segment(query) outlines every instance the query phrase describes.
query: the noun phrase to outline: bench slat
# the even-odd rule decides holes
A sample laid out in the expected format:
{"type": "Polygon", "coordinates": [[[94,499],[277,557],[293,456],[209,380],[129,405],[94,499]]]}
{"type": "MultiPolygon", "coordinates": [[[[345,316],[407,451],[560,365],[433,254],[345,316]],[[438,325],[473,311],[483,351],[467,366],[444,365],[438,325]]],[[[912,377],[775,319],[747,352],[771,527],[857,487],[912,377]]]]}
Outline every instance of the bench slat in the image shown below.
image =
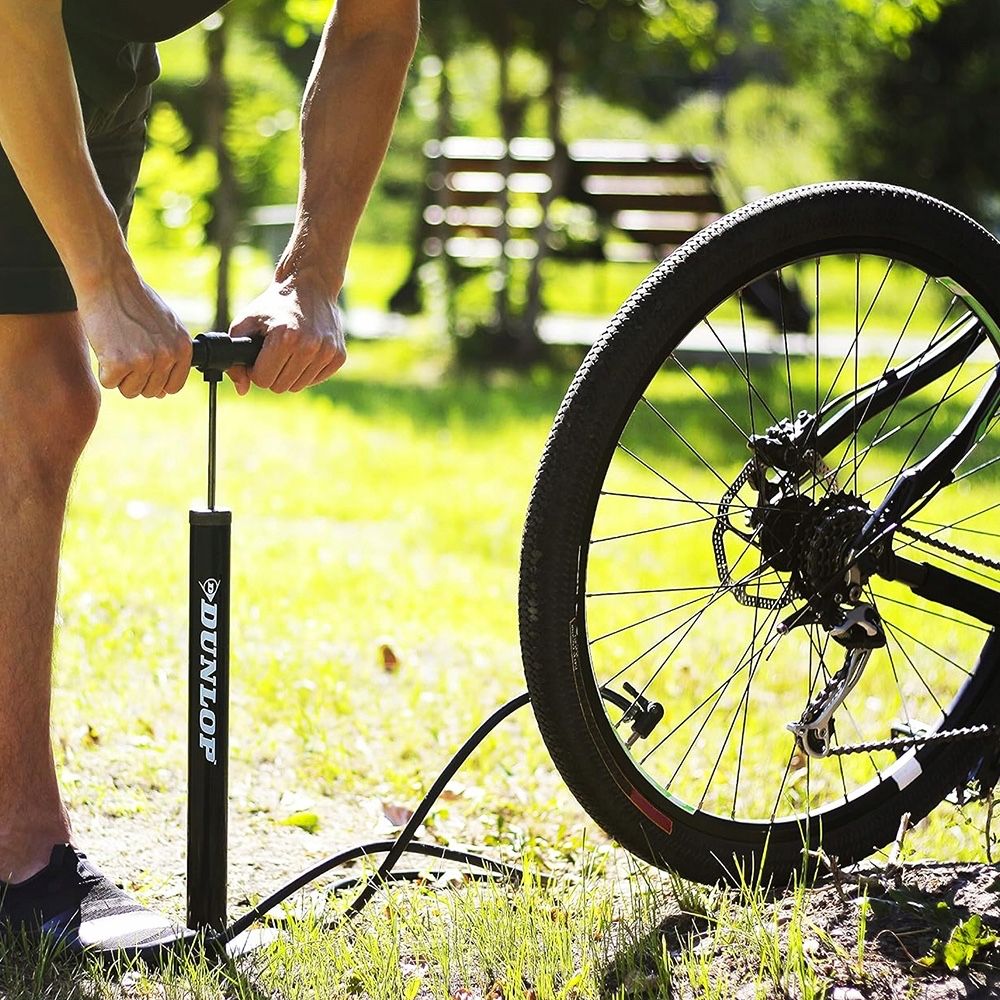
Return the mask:
{"type": "Polygon", "coordinates": [[[700,214],[721,212],[723,208],[720,198],[713,193],[691,195],[680,194],[638,195],[611,193],[586,193],[587,203],[592,205],[599,211],[607,213],[631,210],[666,212],[684,212],[700,214]]]}

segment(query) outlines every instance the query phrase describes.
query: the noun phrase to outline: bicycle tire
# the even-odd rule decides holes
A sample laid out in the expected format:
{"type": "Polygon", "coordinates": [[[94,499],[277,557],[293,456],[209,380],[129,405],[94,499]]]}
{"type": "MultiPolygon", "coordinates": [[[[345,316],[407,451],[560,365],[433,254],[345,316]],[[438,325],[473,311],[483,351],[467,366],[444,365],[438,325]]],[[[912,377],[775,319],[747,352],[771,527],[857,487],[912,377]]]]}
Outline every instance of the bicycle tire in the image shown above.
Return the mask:
{"type": "MultiPolygon", "coordinates": [[[[976,223],[949,206],[915,192],[884,185],[854,182],[809,186],[770,197],[720,219],[665,259],[629,298],[585,358],[558,411],[536,477],[522,539],[518,616],[524,669],[538,725],[554,763],[577,800],[601,828],[636,856],[701,882],[759,877],[785,879],[810,867],[809,854],[819,847],[845,864],[865,857],[893,840],[904,812],[916,823],[965,779],[994,744],[929,743],[903,756],[903,767],[888,768],[888,777],[852,795],[844,782],[844,802],[814,814],[750,821],[733,817],[706,812],[670,794],[633,761],[611,723],[593,667],[586,628],[586,580],[595,512],[612,458],[645,390],[697,324],[748,283],[804,259],[839,254],[873,255],[955,281],[981,318],[1000,318],[1000,244],[976,223]]],[[[991,630],[938,728],[993,724],[1000,708],[996,637],[991,630]]],[[[816,263],[818,307],[820,266],[816,263]]]]}

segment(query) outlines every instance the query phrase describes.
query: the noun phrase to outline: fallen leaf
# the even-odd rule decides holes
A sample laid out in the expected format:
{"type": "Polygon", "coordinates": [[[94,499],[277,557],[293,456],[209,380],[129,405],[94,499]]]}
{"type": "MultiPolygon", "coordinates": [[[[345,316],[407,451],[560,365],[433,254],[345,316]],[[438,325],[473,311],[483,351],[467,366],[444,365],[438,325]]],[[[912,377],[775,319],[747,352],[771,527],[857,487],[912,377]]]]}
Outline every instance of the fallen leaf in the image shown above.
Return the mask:
{"type": "Polygon", "coordinates": [[[382,669],[387,673],[394,673],[398,672],[400,665],[399,659],[390,645],[386,643],[382,643],[379,648],[379,656],[382,669]]]}
{"type": "Polygon", "coordinates": [[[413,817],[413,810],[404,806],[387,803],[382,803],[383,815],[396,827],[403,827],[413,817]]]}
{"type": "Polygon", "coordinates": [[[444,890],[461,886],[467,883],[467,877],[465,873],[455,870],[441,873],[437,878],[434,878],[432,884],[434,889],[439,890],[444,890]]]}
{"type": "Polygon", "coordinates": [[[294,813],[287,817],[278,821],[280,825],[296,827],[302,829],[311,834],[316,833],[320,825],[320,821],[319,816],[314,812],[303,811],[294,813]]]}

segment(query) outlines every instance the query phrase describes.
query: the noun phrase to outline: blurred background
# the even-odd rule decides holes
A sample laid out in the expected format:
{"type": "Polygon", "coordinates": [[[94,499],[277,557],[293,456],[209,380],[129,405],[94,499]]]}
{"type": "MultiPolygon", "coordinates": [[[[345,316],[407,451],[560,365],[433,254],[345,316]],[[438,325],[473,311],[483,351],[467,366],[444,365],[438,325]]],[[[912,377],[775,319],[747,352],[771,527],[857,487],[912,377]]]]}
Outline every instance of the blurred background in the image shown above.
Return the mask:
{"type": "MultiPolygon", "coordinates": [[[[545,357],[544,342],[587,342],[671,244],[725,210],[785,186],[859,176],[910,185],[947,199],[995,230],[1000,220],[1000,140],[1000,5],[985,0],[423,0],[423,32],[390,153],[357,236],[344,298],[351,334],[372,337],[426,334],[443,338],[460,361],[534,362],[545,357]],[[677,173],[677,161],[699,165],[700,179],[641,178],[622,190],[584,193],[589,156],[656,161],[652,175],[677,173]],[[669,201],[696,184],[701,200],[694,213],[641,212],[642,194],[669,201]],[[493,141],[463,146],[441,142],[456,135],[493,141]]],[[[328,0],[240,0],[162,48],[163,76],[157,88],[131,241],[147,275],[193,326],[224,326],[237,304],[261,289],[290,229],[297,182],[299,101],[329,7],[328,0]]]]}

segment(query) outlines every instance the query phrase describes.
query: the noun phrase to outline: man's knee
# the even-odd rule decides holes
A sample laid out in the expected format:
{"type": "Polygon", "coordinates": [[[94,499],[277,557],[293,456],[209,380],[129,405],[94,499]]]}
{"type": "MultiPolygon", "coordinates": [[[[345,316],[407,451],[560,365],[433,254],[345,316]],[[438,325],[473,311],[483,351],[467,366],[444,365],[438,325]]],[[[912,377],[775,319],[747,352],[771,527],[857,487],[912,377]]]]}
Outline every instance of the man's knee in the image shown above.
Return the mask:
{"type": "Polygon", "coordinates": [[[101,402],[100,386],[88,364],[66,364],[53,366],[52,377],[40,393],[34,404],[35,416],[40,423],[39,430],[43,439],[48,440],[55,460],[68,460],[75,464],[96,426],[101,402]],[[58,442],[51,439],[54,428],[60,428],[58,442]]]}
{"type": "Polygon", "coordinates": [[[7,451],[23,474],[60,486],[67,482],[80,455],[96,424],[100,405],[100,389],[91,369],[86,341],[75,314],[65,313],[30,317],[0,315],[0,413],[5,427],[14,432],[0,448],[7,451]]]}

